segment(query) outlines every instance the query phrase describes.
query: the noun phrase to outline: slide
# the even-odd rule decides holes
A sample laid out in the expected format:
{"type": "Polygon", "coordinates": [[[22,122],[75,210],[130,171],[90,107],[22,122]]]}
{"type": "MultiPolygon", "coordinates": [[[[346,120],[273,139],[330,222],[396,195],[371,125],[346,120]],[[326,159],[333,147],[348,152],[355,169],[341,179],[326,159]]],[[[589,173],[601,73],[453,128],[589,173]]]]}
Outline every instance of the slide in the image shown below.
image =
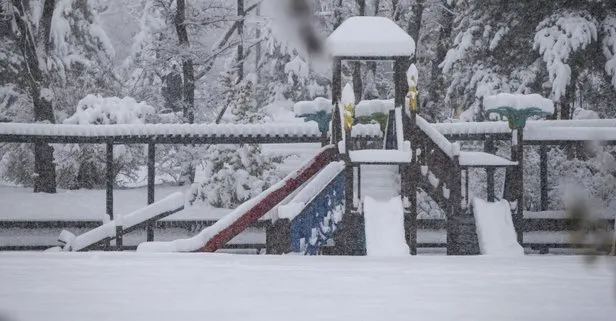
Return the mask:
{"type": "Polygon", "coordinates": [[[400,196],[396,196],[385,202],[375,200],[369,196],[366,196],[364,202],[364,210],[367,256],[406,256],[410,253],[409,248],[405,240],[403,204],[400,196]]]}
{"type": "Polygon", "coordinates": [[[498,202],[488,202],[475,197],[472,202],[481,254],[487,255],[504,256],[513,256],[524,255],[524,249],[517,241],[517,236],[514,228],[510,206],[506,200],[502,200],[498,202]]]}
{"type": "Polygon", "coordinates": [[[126,215],[121,216],[100,226],[78,236],[75,236],[71,233],[65,230],[60,233],[59,241],[63,243],[62,251],[83,251],[106,240],[110,240],[116,238],[116,226],[122,226],[124,232],[127,233],[143,226],[146,222],[158,220],[180,211],[184,209],[184,195],[180,192],[172,194],[161,200],[126,215]]]}
{"type": "Polygon", "coordinates": [[[192,238],[176,240],[169,242],[150,242],[142,243],[138,246],[137,251],[144,252],[213,252],[217,250],[267,213],[305,183],[328,164],[334,157],[336,150],[334,144],[323,148],[310,160],[300,168],[266,190],[256,197],[242,204],[230,213],[192,238]]]}

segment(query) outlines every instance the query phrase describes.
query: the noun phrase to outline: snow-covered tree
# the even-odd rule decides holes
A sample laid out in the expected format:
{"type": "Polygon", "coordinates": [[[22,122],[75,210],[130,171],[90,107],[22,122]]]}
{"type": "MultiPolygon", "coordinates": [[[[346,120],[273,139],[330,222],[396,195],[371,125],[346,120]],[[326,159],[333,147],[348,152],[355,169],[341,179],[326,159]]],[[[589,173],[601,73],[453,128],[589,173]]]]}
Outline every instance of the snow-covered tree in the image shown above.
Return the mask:
{"type": "MultiPolygon", "coordinates": [[[[250,144],[240,145],[210,145],[202,155],[205,166],[206,177],[205,181],[193,185],[193,202],[197,201],[206,202],[215,207],[233,208],[245,201],[255,196],[282,178],[276,167],[279,158],[272,157],[262,154],[260,145],[250,144]]],[[[235,73],[227,71],[221,74],[221,80],[226,86],[230,86],[226,91],[224,103],[227,104],[230,116],[228,120],[239,124],[260,123],[263,119],[263,112],[259,110],[254,94],[255,76],[250,74],[238,84],[234,85],[235,73]]]]}
{"type": "MultiPolygon", "coordinates": [[[[100,81],[103,70],[109,66],[108,61],[113,52],[105,33],[98,24],[97,13],[92,2],[76,0],[2,0],[2,18],[9,20],[10,30],[3,33],[7,43],[19,52],[21,57],[13,55],[0,55],[1,65],[17,66],[23,75],[12,83],[12,88],[23,94],[18,101],[31,106],[29,114],[23,114],[11,118],[21,121],[48,122],[53,123],[62,118],[62,113],[54,113],[54,105],[59,106],[67,106],[77,89],[90,91],[95,88],[103,87],[100,81]]],[[[33,167],[34,171],[31,175],[35,191],[55,192],[55,169],[53,163],[53,150],[49,145],[37,143],[34,147],[34,165],[23,163],[24,168],[33,167]]],[[[2,157],[10,159],[12,150],[2,157]]],[[[19,183],[29,184],[29,181],[19,183]]],[[[62,108],[56,107],[56,111],[62,108]]]]}
{"type": "MultiPolygon", "coordinates": [[[[493,0],[482,1],[472,0],[455,1],[455,16],[452,48],[448,52],[441,66],[450,83],[446,97],[453,109],[472,109],[471,116],[479,111],[482,96],[500,92],[541,93],[558,103],[560,117],[570,119],[577,102],[586,100],[585,95],[596,96],[596,92],[579,90],[587,76],[608,84],[612,78],[611,70],[613,53],[613,17],[616,10],[612,1],[554,1],[542,3],[520,1],[516,2],[493,0]]],[[[606,88],[602,86],[606,100],[614,95],[616,87],[606,88]]]]}
{"type": "MultiPolygon", "coordinates": [[[[105,185],[106,151],[105,145],[95,144],[56,144],[54,154],[57,166],[59,186],[65,188],[101,188],[105,185]]],[[[130,97],[121,98],[115,97],[103,97],[99,95],[88,95],[78,102],[75,113],[64,121],[65,124],[86,125],[131,124],[142,124],[154,117],[154,108],[143,102],[138,102],[130,97]]],[[[114,177],[121,175],[129,180],[137,178],[137,172],[140,166],[145,166],[145,158],[146,150],[144,145],[114,145],[114,177]]]]}

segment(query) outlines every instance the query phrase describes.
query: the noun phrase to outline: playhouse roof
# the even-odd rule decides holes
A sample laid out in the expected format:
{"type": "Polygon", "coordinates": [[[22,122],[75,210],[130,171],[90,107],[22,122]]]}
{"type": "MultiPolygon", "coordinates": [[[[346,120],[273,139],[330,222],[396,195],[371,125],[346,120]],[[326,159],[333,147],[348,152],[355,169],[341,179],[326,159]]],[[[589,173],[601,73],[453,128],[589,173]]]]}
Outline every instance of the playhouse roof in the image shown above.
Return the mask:
{"type": "Polygon", "coordinates": [[[391,20],[385,17],[363,16],[356,16],[347,19],[326,39],[326,46],[331,54],[336,57],[396,57],[413,56],[415,49],[415,40],[391,20]]]}

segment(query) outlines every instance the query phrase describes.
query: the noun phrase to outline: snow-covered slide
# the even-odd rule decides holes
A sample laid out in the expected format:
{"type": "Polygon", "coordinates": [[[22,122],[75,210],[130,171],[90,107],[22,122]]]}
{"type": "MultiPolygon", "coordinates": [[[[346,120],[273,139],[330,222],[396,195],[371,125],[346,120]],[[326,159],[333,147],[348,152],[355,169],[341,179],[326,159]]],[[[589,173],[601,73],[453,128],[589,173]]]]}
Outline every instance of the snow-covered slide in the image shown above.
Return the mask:
{"type": "Polygon", "coordinates": [[[403,204],[400,196],[396,196],[388,201],[378,201],[366,195],[364,202],[364,210],[367,256],[404,256],[409,255],[410,251],[405,238],[403,204]]]}
{"type": "Polygon", "coordinates": [[[257,196],[240,205],[230,213],[192,238],[175,240],[170,242],[150,242],[142,243],[138,246],[137,251],[146,252],[213,252],[217,250],[267,213],[293,193],[329,163],[333,158],[336,152],[334,145],[330,145],[323,148],[299,169],[291,173],[281,181],[275,184],[257,196]]]}
{"type": "Polygon", "coordinates": [[[71,233],[65,230],[61,232],[59,239],[64,245],[62,251],[79,251],[86,250],[91,247],[104,241],[112,239],[116,237],[116,227],[121,225],[123,233],[127,233],[138,228],[147,222],[161,219],[184,209],[184,194],[180,192],[176,192],[163,199],[131,213],[117,218],[78,236],[75,236],[71,233]]]}
{"type": "Polygon", "coordinates": [[[474,198],[472,204],[475,217],[480,250],[481,254],[487,255],[508,256],[516,256],[524,254],[524,249],[517,241],[517,236],[514,228],[510,206],[506,200],[502,200],[498,202],[488,202],[478,198],[474,198]]]}

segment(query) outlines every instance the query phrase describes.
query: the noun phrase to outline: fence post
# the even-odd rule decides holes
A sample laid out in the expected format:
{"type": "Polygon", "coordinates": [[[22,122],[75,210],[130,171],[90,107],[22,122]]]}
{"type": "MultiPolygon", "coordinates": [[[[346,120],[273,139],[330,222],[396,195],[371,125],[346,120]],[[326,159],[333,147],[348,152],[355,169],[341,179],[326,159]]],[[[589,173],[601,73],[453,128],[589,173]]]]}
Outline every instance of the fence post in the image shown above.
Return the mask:
{"type": "Polygon", "coordinates": [[[113,220],[113,183],[114,178],[113,171],[113,143],[107,143],[106,146],[106,214],[109,215],[109,219],[113,220]]]}
{"type": "Polygon", "coordinates": [[[456,244],[459,241],[462,228],[456,223],[461,221],[462,212],[461,203],[462,198],[461,185],[461,170],[459,162],[459,153],[460,151],[459,144],[453,142],[452,147],[451,170],[449,174],[448,186],[449,190],[449,207],[446,218],[447,224],[447,255],[455,255],[460,254],[460,247],[464,245],[456,244]]]}
{"type": "MultiPolygon", "coordinates": [[[[155,195],[155,143],[149,143],[148,146],[147,175],[148,175],[147,182],[147,201],[148,205],[154,203],[155,195]]],[[[146,225],[147,242],[151,242],[154,241],[154,222],[150,221],[146,225]]]]}
{"type": "MultiPolygon", "coordinates": [[[[495,168],[491,167],[486,167],[487,183],[487,198],[488,202],[495,202],[495,183],[494,178],[495,172],[495,168]]],[[[484,152],[492,154],[495,154],[494,141],[492,136],[487,136],[484,142],[484,152]]]]}
{"type": "Polygon", "coordinates": [[[116,245],[116,250],[119,251],[123,251],[123,223],[122,216],[120,215],[116,218],[115,223],[116,235],[115,239],[116,245]]]}
{"type": "Polygon", "coordinates": [[[540,198],[541,196],[540,202],[542,211],[546,211],[548,208],[548,183],[547,152],[547,145],[541,144],[539,148],[540,156],[540,198]]]}

